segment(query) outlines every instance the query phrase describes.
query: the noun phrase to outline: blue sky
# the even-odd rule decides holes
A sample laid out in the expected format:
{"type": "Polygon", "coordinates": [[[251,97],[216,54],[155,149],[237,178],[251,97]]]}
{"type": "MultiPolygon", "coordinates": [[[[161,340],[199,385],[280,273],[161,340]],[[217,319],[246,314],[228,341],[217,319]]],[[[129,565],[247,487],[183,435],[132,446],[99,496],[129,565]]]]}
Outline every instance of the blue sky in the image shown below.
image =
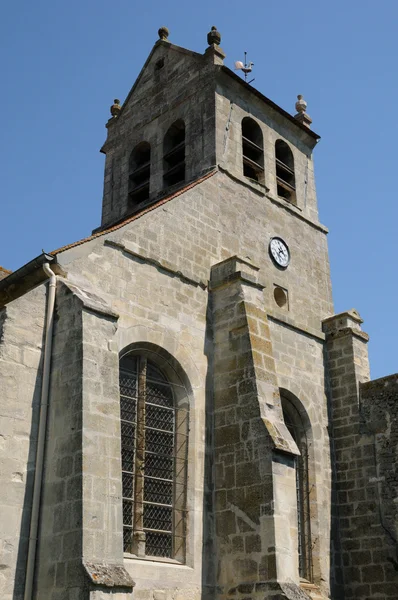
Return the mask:
{"type": "Polygon", "coordinates": [[[396,269],[398,242],[397,227],[398,197],[394,176],[396,170],[397,108],[398,3],[393,0],[337,0],[333,2],[296,0],[237,2],[232,0],[204,1],[194,4],[179,0],[138,2],[121,0],[111,3],[103,0],[33,1],[4,4],[0,39],[2,140],[0,150],[2,205],[0,248],[0,265],[14,270],[39,254],[87,236],[100,222],[104,157],[98,151],[105,139],[105,126],[113,98],[124,99],[157,38],[158,26],[169,26],[171,42],[201,52],[206,48],[206,35],[212,25],[218,26],[229,67],[247,51],[249,59],[255,61],[255,88],[292,113],[297,93],[305,95],[315,131],[323,137],[315,151],[315,168],[321,221],[330,228],[329,243],[334,298],[336,313],[355,306],[365,320],[363,328],[371,335],[370,353],[373,378],[398,371],[398,359],[395,349],[398,326],[393,314],[398,288],[396,269]]]}

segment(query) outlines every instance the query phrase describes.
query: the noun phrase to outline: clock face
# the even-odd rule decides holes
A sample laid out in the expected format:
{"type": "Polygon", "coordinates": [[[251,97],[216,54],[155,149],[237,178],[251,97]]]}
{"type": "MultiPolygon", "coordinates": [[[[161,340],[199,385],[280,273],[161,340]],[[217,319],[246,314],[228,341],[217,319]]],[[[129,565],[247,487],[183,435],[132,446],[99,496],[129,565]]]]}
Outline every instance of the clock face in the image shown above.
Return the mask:
{"type": "Polygon", "coordinates": [[[290,261],[290,252],[288,247],[286,243],[281,238],[275,237],[271,239],[269,246],[269,251],[272,258],[277,265],[282,268],[287,268],[290,261]]]}

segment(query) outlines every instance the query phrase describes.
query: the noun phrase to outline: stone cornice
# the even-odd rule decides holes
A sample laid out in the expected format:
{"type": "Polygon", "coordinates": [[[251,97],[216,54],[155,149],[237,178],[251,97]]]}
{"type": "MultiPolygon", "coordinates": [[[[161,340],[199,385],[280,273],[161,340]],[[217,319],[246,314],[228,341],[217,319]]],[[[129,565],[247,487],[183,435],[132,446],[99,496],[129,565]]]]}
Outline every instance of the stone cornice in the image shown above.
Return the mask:
{"type": "Polygon", "coordinates": [[[268,193],[267,192],[266,196],[271,202],[279,206],[294,215],[301,220],[305,222],[314,228],[326,234],[330,233],[329,232],[328,228],[320,223],[316,223],[303,215],[300,208],[296,207],[287,201],[281,200],[275,197],[268,193]]]}
{"type": "Polygon", "coordinates": [[[141,247],[139,250],[134,248],[133,246],[126,243],[117,242],[106,238],[105,245],[119,250],[125,253],[127,256],[131,257],[162,270],[168,275],[179,278],[183,282],[203,289],[203,290],[207,289],[207,282],[198,278],[191,274],[176,269],[172,264],[165,260],[160,259],[160,260],[145,254],[141,247]]]}
{"type": "Polygon", "coordinates": [[[325,334],[321,331],[314,328],[308,327],[296,323],[289,316],[267,310],[267,314],[270,320],[274,322],[282,324],[294,330],[298,331],[316,339],[322,342],[324,342],[326,338],[325,334]]]}
{"type": "Polygon", "coordinates": [[[103,315],[112,319],[117,320],[119,316],[104,300],[91,291],[85,290],[65,279],[59,278],[59,282],[65,286],[81,303],[83,307],[91,312],[97,313],[103,315]]]}

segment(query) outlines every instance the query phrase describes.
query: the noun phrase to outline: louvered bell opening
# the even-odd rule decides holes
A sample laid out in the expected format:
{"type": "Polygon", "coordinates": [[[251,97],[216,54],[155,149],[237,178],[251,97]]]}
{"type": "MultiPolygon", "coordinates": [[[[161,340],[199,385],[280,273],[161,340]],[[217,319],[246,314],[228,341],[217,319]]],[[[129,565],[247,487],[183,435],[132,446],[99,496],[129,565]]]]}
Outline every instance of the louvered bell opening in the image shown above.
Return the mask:
{"type": "Polygon", "coordinates": [[[185,181],[185,126],[183,121],[179,120],[170,127],[164,139],[164,150],[163,163],[164,171],[163,180],[166,187],[185,181]]]}
{"type": "Polygon", "coordinates": [[[150,169],[151,151],[149,143],[145,142],[141,142],[133,151],[130,158],[129,185],[129,200],[132,205],[137,205],[149,199],[150,189],[150,169]]]}
{"type": "Polygon", "coordinates": [[[275,146],[276,168],[277,190],[277,195],[293,202],[297,201],[296,200],[295,174],[294,171],[294,161],[292,152],[287,144],[281,140],[277,140],[275,146]]]}
{"type": "Polygon", "coordinates": [[[260,126],[252,119],[248,117],[245,117],[242,122],[242,146],[243,172],[244,176],[257,182],[264,184],[264,163],[263,136],[260,126]]]}

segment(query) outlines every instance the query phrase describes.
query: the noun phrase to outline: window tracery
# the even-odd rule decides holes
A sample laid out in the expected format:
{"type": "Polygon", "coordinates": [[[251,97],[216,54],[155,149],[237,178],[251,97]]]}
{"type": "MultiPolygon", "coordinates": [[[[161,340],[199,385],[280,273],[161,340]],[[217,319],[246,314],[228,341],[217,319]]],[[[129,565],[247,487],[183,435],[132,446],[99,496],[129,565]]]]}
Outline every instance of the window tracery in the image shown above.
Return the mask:
{"type": "Polygon", "coordinates": [[[120,360],[120,391],[123,509],[123,533],[124,551],[139,556],[173,558],[183,562],[185,549],[186,495],[188,427],[188,412],[186,403],[177,402],[177,396],[183,392],[175,390],[177,383],[171,382],[154,362],[145,355],[129,353],[120,360]]]}

